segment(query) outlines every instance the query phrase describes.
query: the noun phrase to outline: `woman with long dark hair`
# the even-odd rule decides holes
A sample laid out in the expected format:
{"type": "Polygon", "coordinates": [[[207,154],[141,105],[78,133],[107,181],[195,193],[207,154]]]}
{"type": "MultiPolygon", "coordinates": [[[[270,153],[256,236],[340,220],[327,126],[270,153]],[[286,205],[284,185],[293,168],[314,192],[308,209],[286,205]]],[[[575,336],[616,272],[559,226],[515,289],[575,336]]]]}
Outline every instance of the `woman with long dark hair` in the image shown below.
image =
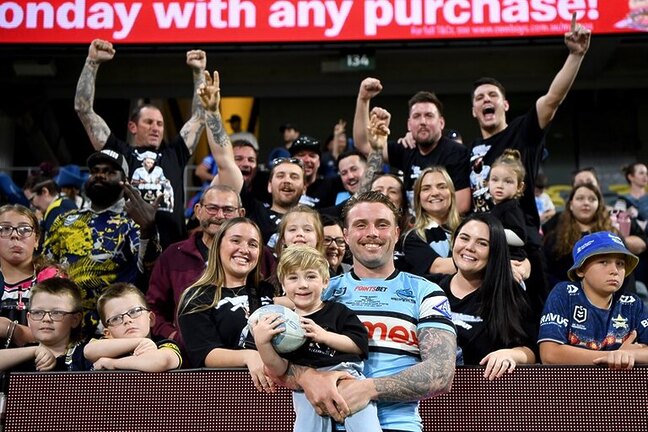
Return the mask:
{"type": "Polygon", "coordinates": [[[454,323],[457,329],[458,363],[468,365],[486,365],[485,378],[494,379],[513,371],[517,365],[535,363],[536,355],[536,329],[523,289],[514,279],[511,268],[509,250],[504,229],[500,221],[489,213],[476,213],[467,217],[456,229],[452,243],[452,256],[457,268],[457,273],[443,278],[439,284],[448,297],[454,323]]]}

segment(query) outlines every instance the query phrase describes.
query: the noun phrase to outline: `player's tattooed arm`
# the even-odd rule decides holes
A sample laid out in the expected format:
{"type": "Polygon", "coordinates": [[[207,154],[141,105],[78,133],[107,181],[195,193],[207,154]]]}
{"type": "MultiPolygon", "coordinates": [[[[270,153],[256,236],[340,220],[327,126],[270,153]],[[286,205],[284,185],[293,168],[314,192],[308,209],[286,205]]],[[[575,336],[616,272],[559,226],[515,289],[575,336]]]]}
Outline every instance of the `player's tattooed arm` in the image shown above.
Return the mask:
{"type": "Polygon", "coordinates": [[[378,396],[378,401],[390,401],[399,402],[420,400],[436,396],[450,391],[454,377],[456,350],[456,338],[453,333],[442,330],[428,328],[419,331],[419,347],[423,361],[395,375],[381,378],[374,378],[374,383],[378,396]]]}

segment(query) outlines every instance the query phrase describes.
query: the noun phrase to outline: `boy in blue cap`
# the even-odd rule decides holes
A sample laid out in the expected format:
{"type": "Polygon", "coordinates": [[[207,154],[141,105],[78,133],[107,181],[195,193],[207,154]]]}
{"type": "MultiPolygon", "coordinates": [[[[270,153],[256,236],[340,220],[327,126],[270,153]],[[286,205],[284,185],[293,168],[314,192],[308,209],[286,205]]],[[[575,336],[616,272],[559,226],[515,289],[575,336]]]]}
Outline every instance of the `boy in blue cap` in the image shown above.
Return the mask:
{"type": "Polygon", "coordinates": [[[636,364],[648,364],[648,330],[648,314],[641,300],[632,294],[620,291],[624,278],[634,270],[640,260],[626,248],[620,237],[607,231],[586,235],[576,243],[573,251],[574,265],[568,270],[568,277],[572,282],[565,281],[557,284],[548,297],[540,323],[538,340],[542,364],[595,364],[606,365],[612,369],[630,369],[636,364]]]}

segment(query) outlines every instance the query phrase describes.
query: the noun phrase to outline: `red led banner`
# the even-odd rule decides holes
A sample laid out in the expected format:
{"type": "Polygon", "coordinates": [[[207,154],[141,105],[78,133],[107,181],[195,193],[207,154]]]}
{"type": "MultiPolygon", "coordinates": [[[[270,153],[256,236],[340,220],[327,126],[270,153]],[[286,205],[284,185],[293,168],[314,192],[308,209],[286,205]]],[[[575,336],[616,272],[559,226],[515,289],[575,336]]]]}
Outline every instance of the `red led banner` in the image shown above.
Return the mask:
{"type": "Polygon", "coordinates": [[[648,0],[340,0],[275,0],[261,1],[239,0],[139,1],[62,0],[0,0],[0,43],[87,43],[96,37],[118,43],[221,43],[350,41],[522,37],[558,35],[568,31],[572,13],[576,11],[579,23],[591,29],[594,34],[640,32],[648,31],[648,0]]]}

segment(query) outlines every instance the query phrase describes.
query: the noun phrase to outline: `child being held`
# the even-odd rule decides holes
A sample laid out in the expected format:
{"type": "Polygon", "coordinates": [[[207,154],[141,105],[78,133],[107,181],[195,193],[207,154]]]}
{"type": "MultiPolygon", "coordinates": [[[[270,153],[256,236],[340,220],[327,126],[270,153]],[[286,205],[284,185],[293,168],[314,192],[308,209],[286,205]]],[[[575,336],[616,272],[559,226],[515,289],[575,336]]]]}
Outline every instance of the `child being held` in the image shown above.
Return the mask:
{"type": "Polygon", "coordinates": [[[85,347],[84,352],[86,359],[92,362],[94,370],[126,369],[147,372],[160,372],[180,368],[182,361],[179,347],[171,340],[162,340],[155,342],[150,338],[151,328],[155,321],[155,315],[149,308],[143,293],[134,285],[127,283],[116,283],[109,286],[97,301],[97,307],[100,318],[104,326],[104,338],[91,340],[85,347]]]}
{"type": "Polygon", "coordinates": [[[0,350],[0,370],[27,372],[40,371],[77,371],[88,370],[90,366],[83,357],[83,344],[80,340],[80,326],[82,317],[81,296],[80,290],[76,284],[69,279],[54,277],[40,282],[31,288],[31,294],[29,310],[27,316],[28,325],[33,337],[37,344],[18,348],[12,348],[0,350]]]}
{"type": "Polygon", "coordinates": [[[569,279],[575,282],[561,282],[556,285],[547,299],[541,320],[538,340],[542,364],[561,364],[606,365],[612,369],[630,369],[636,364],[648,364],[648,347],[642,344],[648,343],[648,316],[643,303],[638,297],[620,290],[624,280],[637,266],[639,259],[628,250],[619,236],[607,231],[603,231],[584,236],[575,245],[573,251],[574,264],[568,272],[569,279]]]}
{"type": "MultiPolygon", "coordinates": [[[[283,250],[277,269],[277,275],[288,298],[294,303],[296,313],[302,317],[302,325],[309,340],[295,352],[279,355],[271,345],[272,337],[284,330],[278,327],[283,321],[277,313],[263,316],[252,328],[256,346],[265,366],[272,376],[283,376],[290,362],[323,370],[337,370],[346,371],[360,379],[364,379],[361,373],[363,366],[362,360],[368,356],[368,336],[367,331],[355,313],[341,303],[321,301],[321,294],[329,281],[329,265],[321,253],[312,247],[294,245],[283,250]]],[[[303,392],[293,391],[293,403],[296,415],[293,431],[332,431],[332,421],[329,417],[319,416],[308,401],[303,392]]],[[[362,410],[347,418],[344,423],[347,431],[381,431],[377,416],[376,404],[372,403],[362,410]]]]}

